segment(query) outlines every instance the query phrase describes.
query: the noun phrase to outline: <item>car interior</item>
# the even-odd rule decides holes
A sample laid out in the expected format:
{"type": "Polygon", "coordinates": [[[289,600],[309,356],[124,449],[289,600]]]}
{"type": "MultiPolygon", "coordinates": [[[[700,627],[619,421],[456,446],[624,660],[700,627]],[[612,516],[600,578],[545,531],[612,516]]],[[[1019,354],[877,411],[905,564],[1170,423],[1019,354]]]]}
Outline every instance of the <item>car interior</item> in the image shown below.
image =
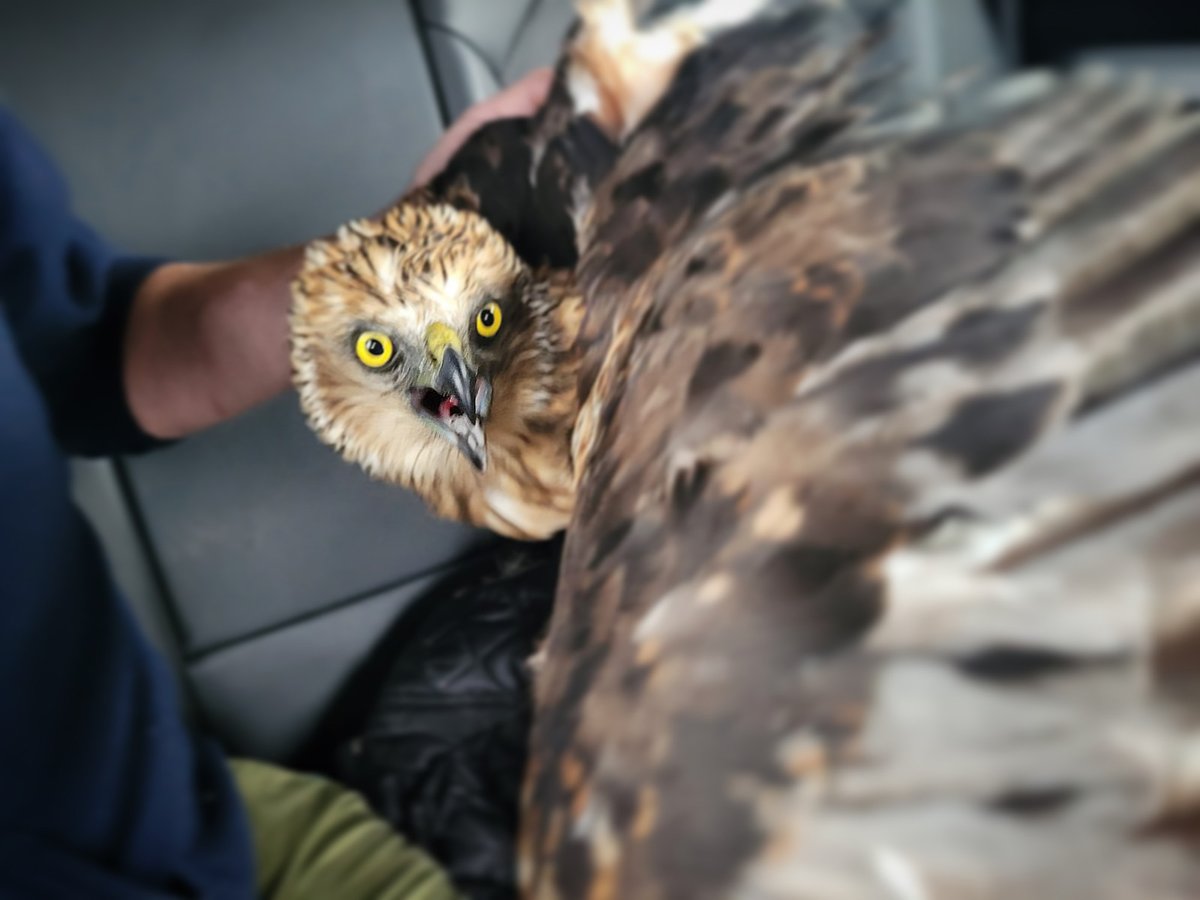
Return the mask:
{"type": "MultiPolygon", "coordinates": [[[[165,4],[147,0],[49,4],[7,3],[0,35],[0,98],[46,143],[70,177],[78,210],[116,244],[136,253],[197,260],[242,254],[326,233],[347,219],[375,212],[400,195],[415,165],[446,125],[473,102],[554,56],[572,17],[570,0],[271,0],[165,4]]],[[[151,635],[172,662],[191,713],[233,753],[277,761],[294,760],[381,637],[414,622],[441,576],[472,565],[488,536],[431,517],[413,496],[371,480],[316,442],[290,394],[223,426],[140,457],[75,463],[77,497],[98,529],[119,580],[151,635]]],[[[912,0],[896,29],[906,89],[920,95],[967,69],[985,78],[1014,65],[1085,61],[1146,68],[1200,97],[1200,12],[1178,3],[1138,4],[1032,0],[912,0]]]]}

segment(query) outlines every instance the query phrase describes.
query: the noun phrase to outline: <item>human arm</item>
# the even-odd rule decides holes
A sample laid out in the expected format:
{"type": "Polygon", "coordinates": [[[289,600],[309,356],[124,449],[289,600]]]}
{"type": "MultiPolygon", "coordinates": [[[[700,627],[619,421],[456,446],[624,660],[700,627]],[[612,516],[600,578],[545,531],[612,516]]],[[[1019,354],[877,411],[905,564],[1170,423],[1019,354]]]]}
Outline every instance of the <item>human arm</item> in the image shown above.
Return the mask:
{"type": "MultiPolygon", "coordinates": [[[[301,261],[302,247],[292,247],[240,260],[207,264],[171,263],[158,268],[142,284],[134,299],[125,339],[124,370],[125,390],[134,418],[148,434],[161,438],[178,438],[243,412],[283,391],[290,382],[287,313],[290,303],[290,283],[301,261]]],[[[481,125],[492,119],[532,114],[544,99],[552,79],[549,70],[537,70],[498,94],[468,109],[450,128],[416,169],[412,186],[423,184],[439,172],[463,141],[481,125]]]]}

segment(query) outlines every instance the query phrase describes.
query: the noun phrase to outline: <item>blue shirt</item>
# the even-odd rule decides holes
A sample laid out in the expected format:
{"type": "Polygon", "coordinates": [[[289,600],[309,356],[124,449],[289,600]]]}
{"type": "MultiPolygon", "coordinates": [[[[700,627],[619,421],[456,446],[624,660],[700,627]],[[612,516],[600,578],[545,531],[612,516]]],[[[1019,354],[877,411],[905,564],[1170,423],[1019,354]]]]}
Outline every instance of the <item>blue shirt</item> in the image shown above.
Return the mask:
{"type": "Polygon", "coordinates": [[[253,863],[248,824],[219,748],[190,734],[179,707],[170,671],[139,630],[111,576],[94,535],[70,499],[66,454],[99,455],[142,451],[154,443],[139,430],[126,404],[121,377],[122,338],[131,296],[156,263],[120,256],[73,216],[63,179],[39,147],[8,113],[0,108],[0,898],[90,900],[193,897],[239,900],[253,896],[253,863]]]}

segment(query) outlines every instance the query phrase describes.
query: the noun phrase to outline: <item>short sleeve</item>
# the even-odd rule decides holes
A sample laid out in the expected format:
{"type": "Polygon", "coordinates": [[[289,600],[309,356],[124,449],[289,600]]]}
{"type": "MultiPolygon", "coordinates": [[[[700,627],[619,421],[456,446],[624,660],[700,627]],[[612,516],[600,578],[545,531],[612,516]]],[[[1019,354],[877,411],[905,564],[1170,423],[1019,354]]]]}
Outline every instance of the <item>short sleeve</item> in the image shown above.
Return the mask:
{"type": "Polygon", "coordinates": [[[132,300],[142,282],[162,260],[125,256],[115,251],[73,213],[66,184],[47,154],[9,112],[0,108],[0,306],[7,317],[21,357],[45,398],[56,437],[66,452],[79,455],[106,455],[137,452],[158,444],[138,426],[128,406],[123,384],[122,363],[125,331],[132,300]]]}

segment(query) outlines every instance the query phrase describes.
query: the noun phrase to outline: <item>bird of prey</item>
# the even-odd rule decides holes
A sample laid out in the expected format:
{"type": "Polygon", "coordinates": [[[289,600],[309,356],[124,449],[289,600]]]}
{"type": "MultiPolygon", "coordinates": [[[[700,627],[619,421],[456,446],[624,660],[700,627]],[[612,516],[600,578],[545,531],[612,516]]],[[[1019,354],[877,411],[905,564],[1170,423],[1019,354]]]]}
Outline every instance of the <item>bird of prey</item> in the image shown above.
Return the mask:
{"type": "Polygon", "coordinates": [[[357,224],[314,250],[297,290],[296,351],[299,386],[317,431],[378,474],[417,488],[441,511],[531,537],[568,522],[557,603],[539,665],[521,855],[523,891],[538,900],[785,900],[1185,899],[1200,896],[1200,197],[1200,117],[1186,100],[1148,82],[1094,71],[1026,74],[908,106],[892,102],[877,54],[889,19],[848,5],[799,0],[744,9],[743,21],[653,11],[635,22],[610,3],[569,39],[548,113],[484,133],[434,186],[377,224],[357,224]],[[507,344],[485,342],[482,315],[492,301],[518,325],[507,344]],[[557,403],[554,426],[531,415],[557,403]]]}
{"type": "Polygon", "coordinates": [[[572,441],[577,410],[578,358],[574,345],[584,308],[572,274],[578,255],[577,227],[589,209],[592,190],[610,166],[623,139],[665,89],[681,59],[711,36],[750,16],[764,1],[709,0],[699,7],[657,17],[653,26],[638,31],[624,2],[585,0],[548,103],[534,120],[505,120],[485,127],[465,146],[431,187],[414,192],[380,218],[349,223],[330,239],[312,242],[294,289],[292,321],[293,367],[303,409],[317,434],[371,474],[413,489],[438,513],[518,538],[546,538],[563,529],[572,511],[576,477],[572,441]]]}

